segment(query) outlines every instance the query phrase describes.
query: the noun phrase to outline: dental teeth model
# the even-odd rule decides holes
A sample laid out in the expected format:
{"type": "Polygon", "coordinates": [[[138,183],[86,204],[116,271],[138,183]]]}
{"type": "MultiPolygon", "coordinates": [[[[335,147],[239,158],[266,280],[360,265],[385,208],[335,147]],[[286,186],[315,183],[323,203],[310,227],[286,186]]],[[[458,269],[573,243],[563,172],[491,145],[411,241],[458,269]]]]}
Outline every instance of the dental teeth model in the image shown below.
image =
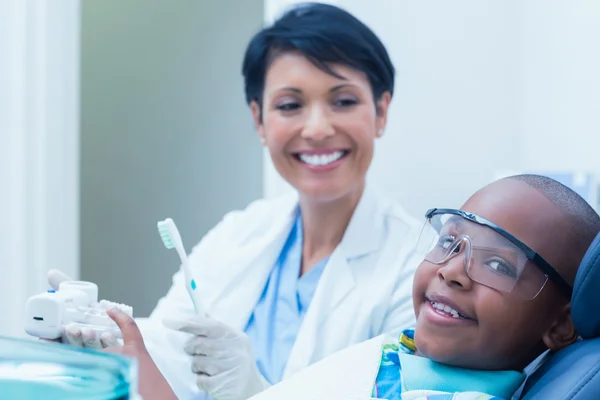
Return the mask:
{"type": "Polygon", "coordinates": [[[115,322],[109,317],[106,311],[112,308],[117,308],[132,317],[133,312],[132,307],[104,300],[98,301],[98,286],[92,282],[78,281],[67,281],[61,283],[57,291],[52,290],[30,297],[26,303],[25,322],[25,331],[30,335],[45,339],[57,339],[62,338],[65,326],[76,326],[93,330],[98,336],[105,332],[111,333],[117,338],[121,338],[121,333],[115,322]]]}

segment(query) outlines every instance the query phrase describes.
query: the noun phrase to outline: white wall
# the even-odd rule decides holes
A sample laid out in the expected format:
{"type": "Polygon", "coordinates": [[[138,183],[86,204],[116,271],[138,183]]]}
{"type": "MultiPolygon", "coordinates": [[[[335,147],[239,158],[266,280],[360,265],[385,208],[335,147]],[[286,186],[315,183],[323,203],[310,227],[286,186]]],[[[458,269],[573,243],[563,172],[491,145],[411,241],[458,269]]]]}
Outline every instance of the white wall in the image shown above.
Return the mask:
{"type": "MultiPolygon", "coordinates": [[[[370,172],[370,179],[403,203],[411,213],[420,217],[427,208],[434,206],[458,207],[471,193],[491,180],[497,170],[589,170],[600,173],[600,81],[600,54],[597,43],[600,32],[600,3],[594,0],[584,1],[509,0],[492,2],[457,0],[452,2],[437,0],[340,0],[335,3],[347,9],[368,24],[383,39],[397,69],[396,91],[390,111],[390,121],[384,138],[377,143],[375,159],[370,172]]],[[[265,153],[265,196],[272,196],[289,189],[277,175],[265,153]]]]}
{"type": "Polygon", "coordinates": [[[523,66],[523,113],[526,117],[521,130],[525,150],[524,168],[575,169],[600,173],[600,2],[596,0],[530,0],[522,2],[521,9],[525,19],[522,46],[525,62],[523,66]]]}
{"type": "Polygon", "coordinates": [[[76,0],[70,0],[50,5],[50,0],[37,1],[0,1],[0,114],[0,214],[2,221],[0,232],[0,300],[0,334],[23,336],[23,308],[27,298],[46,289],[46,271],[51,268],[59,268],[74,277],[78,277],[78,145],[78,50],[79,4],[76,0]]]}

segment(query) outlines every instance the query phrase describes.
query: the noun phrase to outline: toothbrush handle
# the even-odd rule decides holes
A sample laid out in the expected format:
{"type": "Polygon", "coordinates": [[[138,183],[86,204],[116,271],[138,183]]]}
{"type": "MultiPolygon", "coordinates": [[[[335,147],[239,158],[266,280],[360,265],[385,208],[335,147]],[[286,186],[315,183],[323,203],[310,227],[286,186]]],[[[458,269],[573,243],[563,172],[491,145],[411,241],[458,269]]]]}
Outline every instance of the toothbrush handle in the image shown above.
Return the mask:
{"type": "Polygon", "coordinates": [[[179,256],[182,263],[182,268],[184,273],[186,288],[191,300],[194,306],[195,311],[197,315],[203,315],[204,313],[200,300],[198,291],[194,277],[189,266],[188,258],[186,253],[182,246],[175,246],[179,256]]]}
{"type": "Polygon", "coordinates": [[[191,297],[194,305],[195,311],[197,315],[201,315],[201,316],[205,315],[205,313],[202,307],[201,302],[199,297],[199,293],[197,289],[192,289],[191,287],[189,288],[191,297]]]}
{"type": "Polygon", "coordinates": [[[197,315],[204,315],[204,313],[198,290],[197,284],[189,267],[187,256],[181,260],[183,261],[182,266],[184,272],[186,288],[192,302],[194,306],[195,311],[197,315]]]}

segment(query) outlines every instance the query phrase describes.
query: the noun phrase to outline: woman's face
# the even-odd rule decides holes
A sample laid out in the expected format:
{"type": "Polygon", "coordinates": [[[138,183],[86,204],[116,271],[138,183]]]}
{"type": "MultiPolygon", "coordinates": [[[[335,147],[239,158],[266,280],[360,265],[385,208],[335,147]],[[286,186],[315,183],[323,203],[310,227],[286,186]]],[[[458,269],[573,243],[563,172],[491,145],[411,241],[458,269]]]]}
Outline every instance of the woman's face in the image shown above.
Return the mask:
{"type": "Polygon", "coordinates": [[[331,69],[344,79],[337,78],[319,69],[299,53],[289,52],[276,56],[266,74],[261,117],[261,108],[257,103],[252,103],[252,111],[259,135],[268,148],[275,167],[281,176],[304,196],[317,200],[335,200],[363,189],[365,176],[373,156],[374,139],[385,129],[387,111],[391,96],[386,92],[375,105],[370,84],[364,73],[341,65],[330,65],[331,69]]]}

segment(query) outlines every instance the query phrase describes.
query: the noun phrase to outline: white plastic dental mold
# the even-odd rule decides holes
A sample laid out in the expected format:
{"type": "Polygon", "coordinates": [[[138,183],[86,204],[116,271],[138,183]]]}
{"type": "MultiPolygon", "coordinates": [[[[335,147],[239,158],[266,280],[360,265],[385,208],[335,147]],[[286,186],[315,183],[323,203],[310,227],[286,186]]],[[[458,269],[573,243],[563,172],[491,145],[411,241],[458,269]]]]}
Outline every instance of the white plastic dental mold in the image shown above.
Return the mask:
{"type": "Polygon", "coordinates": [[[133,317],[133,307],[104,300],[98,301],[98,286],[92,282],[80,281],[65,281],[60,284],[58,290],[52,290],[30,297],[26,303],[25,318],[25,331],[30,335],[44,339],[57,339],[62,338],[65,326],[77,326],[93,330],[98,335],[107,332],[112,333],[115,338],[121,338],[121,333],[115,322],[109,317],[106,311],[112,308],[116,308],[133,317]]]}

